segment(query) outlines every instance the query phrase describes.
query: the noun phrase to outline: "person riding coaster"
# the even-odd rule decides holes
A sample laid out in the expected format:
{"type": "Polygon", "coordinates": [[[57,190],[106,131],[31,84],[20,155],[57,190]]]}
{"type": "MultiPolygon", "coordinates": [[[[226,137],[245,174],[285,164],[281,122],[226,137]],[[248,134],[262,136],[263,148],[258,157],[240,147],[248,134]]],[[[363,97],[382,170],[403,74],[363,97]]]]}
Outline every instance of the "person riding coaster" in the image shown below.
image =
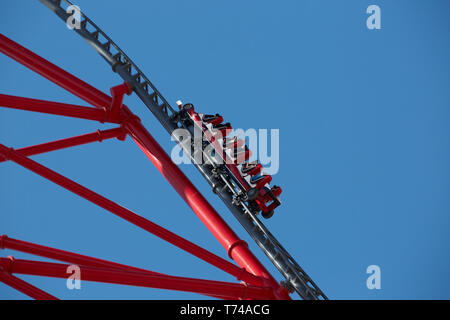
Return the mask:
{"type": "Polygon", "coordinates": [[[241,169],[241,173],[245,175],[247,174],[251,176],[254,176],[260,173],[262,169],[262,165],[257,162],[258,161],[255,161],[251,162],[246,162],[242,165],[241,169]]]}
{"type": "Polygon", "coordinates": [[[223,119],[221,115],[217,114],[213,115],[210,115],[204,114],[202,120],[205,122],[215,125],[219,124],[223,122],[223,119]]]}
{"type": "Polygon", "coordinates": [[[240,188],[242,188],[246,195],[246,199],[252,207],[260,210],[263,218],[270,218],[273,214],[275,208],[281,204],[279,197],[282,189],[277,186],[270,188],[269,184],[272,179],[271,175],[261,174],[262,166],[257,161],[247,162],[251,156],[251,152],[245,142],[237,137],[227,138],[232,130],[230,123],[222,123],[223,119],[221,115],[217,114],[213,115],[203,114],[195,112],[193,105],[189,103],[183,105],[181,101],[177,101],[180,111],[188,116],[193,125],[198,127],[204,133],[207,140],[214,148],[215,152],[222,157],[229,172],[240,188]]]}

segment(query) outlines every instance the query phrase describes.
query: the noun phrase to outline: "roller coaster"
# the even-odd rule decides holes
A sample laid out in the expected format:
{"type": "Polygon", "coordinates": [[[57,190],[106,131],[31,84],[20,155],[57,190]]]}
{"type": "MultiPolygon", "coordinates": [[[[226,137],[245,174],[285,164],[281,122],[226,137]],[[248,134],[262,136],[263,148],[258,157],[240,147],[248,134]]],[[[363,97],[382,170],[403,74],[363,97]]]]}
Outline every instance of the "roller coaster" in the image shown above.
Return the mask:
{"type": "MultiPolygon", "coordinates": [[[[118,127],[23,148],[16,149],[0,144],[0,162],[11,161],[39,175],[205,261],[237,278],[238,283],[179,277],[163,274],[10,238],[5,235],[0,238],[0,247],[24,252],[63,262],[55,263],[9,258],[0,258],[0,281],[36,299],[57,299],[48,293],[18,278],[15,274],[26,274],[40,276],[66,278],[67,263],[76,264],[81,268],[83,280],[193,292],[219,299],[291,299],[290,293],[296,292],[302,299],[313,300],[328,299],[325,295],[261,221],[258,217],[271,218],[277,207],[281,205],[281,186],[271,185],[272,177],[262,172],[263,166],[256,161],[250,161],[251,151],[244,141],[235,136],[229,136],[232,131],[231,123],[226,123],[220,114],[203,114],[196,111],[193,104],[177,101],[178,108],[173,108],[153,84],[127,55],[92,21],[80,11],[79,28],[73,29],[94,48],[124,81],[110,90],[110,96],[102,92],[8,38],[0,34],[0,48],[1,52],[93,106],[89,107],[0,94],[0,106],[10,108],[116,124],[118,127]],[[29,158],[34,155],[102,140],[116,138],[123,141],[129,135],[227,251],[228,255],[238,266],[208,251],[29,158]],[[145,128],[141,121],[123,102],[124,96],[135,93],[166,130],[189,156],[192,163],[209,184],[213,190],[285,279],[278,283],[250,250],[246,242],[240,239],[211,205],[207,201],[145,128]],[[191,139],[188,143],[176,133],[182,128],[192,137],[199,133],[202,138],[200,142],[191,139]]],[[[74,4],[66,0],[39,0],[65,23],[71,17],[68,8],[74,4]]]]}

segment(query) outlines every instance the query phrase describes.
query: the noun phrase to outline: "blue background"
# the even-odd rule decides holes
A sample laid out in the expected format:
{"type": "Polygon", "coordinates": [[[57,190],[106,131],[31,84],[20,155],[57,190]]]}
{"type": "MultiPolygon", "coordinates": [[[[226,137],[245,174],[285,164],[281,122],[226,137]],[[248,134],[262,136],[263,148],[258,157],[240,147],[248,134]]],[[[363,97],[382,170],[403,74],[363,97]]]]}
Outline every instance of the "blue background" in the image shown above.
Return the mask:
{"type": "MultiPolygon", "coordinates": [[[[97,1],[79,0],[75,3],[108,34],[140,67],[172,104],[178,99],[195,103],[197,110],[207,113],[220,112],[236,128],[280,128],[280,171],[272,179],[283,188],[283,204],[267,225],[327,295],[334,299],[450,299],[449,208],[450,66],[449,1],[383,1],[379,0],[313,1],[97,1]],[[381,6],[381,30],[368,30],[366,9],[371,3],[381,6]],[[366,268],[373,263],[381,267],[381,290],[368,290],[366,268]]],[[[235,279],[15,164],[9,162],[0,164],[0,233],[16,238],[170,274],[230,281],[235,279]]],[[[226,253],[181,199],[131,140],[110,140],[32,157],[47,166],[224,257],[226,253]]],[[[38,1],[2,1],[0,8],[0,29],[2,33],[105,92],[122,81],[98,54],[38,1]]],[[[111,127],[93,122],[0,108],[0,143],[16,148],[111,127]]],[[[64,279],[20,276],[28,281],[63,299],[195,299],[204,297],[194,294],[84,282],[81,290],[68,290],[64,279]]],[[[0,54],[0,88],[2,93],[86,105],[82,101],[5,56],[0,54]]],[[[279,275],[191,165],[182,165],[182,169],[220,213],[280,280],[279,275]]],[[[174,146],[168,135],[134,95],[124,99],[168,152],[174,146]]],[[[0,283],[0,299],[22,299],[28,297],[0,283]]],[[[13,254],[17,259],[34,257],[4,249],[2,256],[13,254]]]]}

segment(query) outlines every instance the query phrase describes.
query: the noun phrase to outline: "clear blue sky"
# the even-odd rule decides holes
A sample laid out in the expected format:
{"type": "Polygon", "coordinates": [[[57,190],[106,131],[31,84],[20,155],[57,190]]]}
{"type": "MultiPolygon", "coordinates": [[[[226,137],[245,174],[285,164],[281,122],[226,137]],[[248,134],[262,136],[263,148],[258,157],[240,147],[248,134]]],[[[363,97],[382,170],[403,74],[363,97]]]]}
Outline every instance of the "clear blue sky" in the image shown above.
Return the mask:
{"type": "MultiPolygon", "coordinates": [[[[195,103],[198,110],[208,113],[219,112],[237,128],[279,128],[281,142],[280,171],[272,180],[283,187],[283,204],[266,224],[329,297],[335,299],[450,299],[450,265],[450,184],[450,37],[449,1],[378,0],[280,1],[105,1],[78,0],[76,4],[124,49],[173,104],[178,98],[195,103]],[[371,31],[366,28],[366,8],[371,4],[380,5],[382,29],[371,31]],[[366,267],[373,264],[381,266],[381,290],[367,290],[366,285],[366,267]]],[[[12,163],[1,163],[0,168],[0,233],[16,238],[175,275],[225,280],[234,280],[225,274],[63,189],[12,163]]],[[[33,157],[34,159],[224,257],[226,253],[137,147],[128,138],[126,142],[107,141],[33,157]]],[[[36,1],[2,1],[0,13],[0,29],[2,33],[104,91],[121,82],[100,56],[44,6],[36,1]]],[[[98,123],[0,108],[0,143],[16,148],[111,127],[98,123]]],[[[162,299],[203,298],[194,294],[83,282],[81,290],[66,290],[65,280],[23,276],[26,280],[63,299],[162,299]]],[[[80,104],[85,103],[1,54],[0,93],[80,104]]],[[[220,213],[251,246],[264,263],[268,262],[194,168],[183,164],[182,169],[220,213]]],[[[132,96],[124,101],[140,116],[147,127],[168,152],[173,145],[170,138],[137,98],[132,96]]],[[[0,283],[0,299],[24,299],[24,295],[0,283]]],[[[30,256],[6,250],[2,254],[26,259],[30,256]]],[[[274,268],[267,266],[280,279],[274,268]]]]}

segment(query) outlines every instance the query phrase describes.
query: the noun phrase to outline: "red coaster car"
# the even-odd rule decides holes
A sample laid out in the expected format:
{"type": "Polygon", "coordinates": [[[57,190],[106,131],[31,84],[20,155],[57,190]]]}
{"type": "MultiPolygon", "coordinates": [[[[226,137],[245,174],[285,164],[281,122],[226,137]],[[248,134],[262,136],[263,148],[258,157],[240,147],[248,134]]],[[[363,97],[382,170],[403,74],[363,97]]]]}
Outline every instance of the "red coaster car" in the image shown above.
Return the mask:
{"type": "Polygon", "coordinates": [[[276,186],[270,188],[269,184],[273,178],[269,175],[265,174],[261,174],[262,169],[262,165],[255,161],[248,163],[251,153],[244,141],[236,137],[226,138],[230,133],[232,128],[230,123],[223,123],[223,117],[218,114],[213,115],[199,114],[195,112],[192,104],[183,104],[177,103],[182,111],[185,111],[195,126],[201,130],[210,144],[214,147],[215,152],[222,158],[224,164],[227,168],[235,183],[246,195],[246,199],[253,208],[257,207],[261,211],[263,218],[269,218],[274,214],[274,209],[281,204],[279,197],[282,191],[280,187],[276,186]]]}

